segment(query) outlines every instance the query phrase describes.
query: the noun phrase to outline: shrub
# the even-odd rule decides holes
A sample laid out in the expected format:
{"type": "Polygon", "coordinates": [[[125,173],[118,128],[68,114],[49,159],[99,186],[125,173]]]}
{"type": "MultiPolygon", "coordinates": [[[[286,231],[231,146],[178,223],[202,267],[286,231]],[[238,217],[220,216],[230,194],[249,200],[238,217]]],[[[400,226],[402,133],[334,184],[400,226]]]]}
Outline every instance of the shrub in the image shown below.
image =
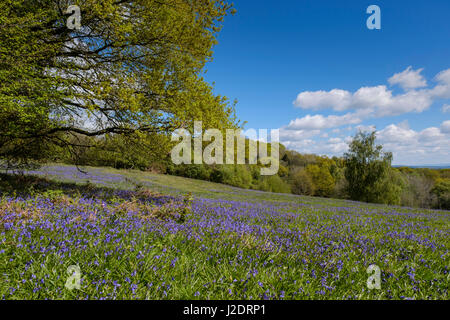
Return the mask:
{"type": "Polygon", "coordinates": [[[219,183],[223,183],[224,179],[224,175],[222,171],[218,169],[213,169],[213,170],[210,175],[210,180],[213,182],[219,183]]]}
{"type": "Polygon", "coordinates": [[[285,182],[277,175],[272,175],[274,176],[267,176],[263,177],[258,187],[258,189],[259,189],[263,191],[279,193],[291,193],[291,190],[289,185],[285,182]]]}
{"type": "Polygon", "coordinates": [[[210,178],[210,170],[207,166],[194,164],[188,165],[182,164],[184,165],[172,166],[168,167],[167,173],[172,174],[179,176],[195,179],[205,180],[209,180],[210,178]]]}
{"type": "Polygon", "coordinates": [[[252,181],[252,175],[247,165],[221,165],[216,168],[217,171],[215,173],[216,183],[220,179],[222,183],[238,187],[247,189],[251,187],[252,181]]]}

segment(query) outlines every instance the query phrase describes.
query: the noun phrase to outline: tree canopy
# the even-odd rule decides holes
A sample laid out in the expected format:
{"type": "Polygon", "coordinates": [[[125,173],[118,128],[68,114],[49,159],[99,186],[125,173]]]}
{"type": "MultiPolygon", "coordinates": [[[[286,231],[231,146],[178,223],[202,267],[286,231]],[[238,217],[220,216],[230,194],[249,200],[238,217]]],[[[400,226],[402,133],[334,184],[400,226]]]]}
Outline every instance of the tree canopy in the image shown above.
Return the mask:
{"type": "Polygon", "coordinates": [[[401,191],[397,177],[391,166],[393,157],[391,152],[383,152],[383,146],[375,144],[376,136],[376,132],[367,133],[359,131],[353,139],[349,146],[349,151],[344,154],[345,170],[345,176],[348,182],[347,191],[351,199],[359,201],[385,203],[390,203],[394,204],[400,201],[398,196],[401,191]]]}
{"type": "Polygon", "coordinates": [[[179,128],[189,128],[195,120],[201,120],[207,126],[221,129],[235,127],[234,108],[225,97],[213,94],[213,88],[202,77],[205,64],[212,59],[212,48],[217,43],[216,36],[226,15],[233,12],[232,6],[221,0],[192,1],[188,0],[81,0],[77,1],[57,0],[1,0],[0,8],[0,158],[11,158],[15,161],[44,157],[43,150],[50,145],[76,145],[77,136],[93,137],[108,134],[138,134],[170,133],[179,128]],[[81,29],[69,29],[66,22],[71,13],[65,13],[70,4],[78,5],[81,10],[81,29]]]}

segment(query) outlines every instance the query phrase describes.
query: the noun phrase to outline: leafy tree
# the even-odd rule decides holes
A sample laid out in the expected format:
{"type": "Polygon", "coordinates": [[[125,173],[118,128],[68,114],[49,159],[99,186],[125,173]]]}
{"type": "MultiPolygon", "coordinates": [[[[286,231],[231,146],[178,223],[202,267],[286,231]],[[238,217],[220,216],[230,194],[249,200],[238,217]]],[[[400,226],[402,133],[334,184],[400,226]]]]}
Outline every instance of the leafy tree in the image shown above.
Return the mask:
{"type": "Polygon", "coordinates": [[[315,189],[315,193],[313,194],[324,197],[328,197],[332,194],[335,185],[335,181],[326,166],[319,167],[318,165],[308,165],[306,169],[307,173],[311,176],[315,189]]]}
{"type": "Polygon", "coordinates": [[[401,196],[404,189],[406,185],[406,182],[403,178],[400,172],[394,168],[389,167],[384,178],[378,181],[372,191],[370,202],[389,204],[396,205],[401,205],[401,196]]]}
{"type": "Polygon", "coordinates": [[[314,195],[315,189],[314,183],[313,182],[310,176],[306,171],[305,169],[300,169],[294,174],[292,178],[291,187],[292,193],[300,195],[310,195],[310,196],[314,195]]]}
{"type": "Polygon", "coordinates": [[[46,158],[50,146],[57,145],[64,147],[74,144],[73,135],[92,137],[108,134],[133,135],[162,133],[166,134],[180,128],[191,128],[193,120],[202,120],[208,127],[221,128],[235,127],[234,109],[225,97],[214,95],[212,87],[201,77],[205,64],[211,60],[213,47],[224,17],[232,11],[232,6],[221,0],[192,1],[188,0],[80,0],[76,1],[58,0],[1,0],[0,5],[0,133],[0,157],[13,160],[46,158]],[[81,30],[69,29],[66,24],[70,14],[64,14],[70,3],[81,7],[81,30]]]}
{"type": "Polygon", "coordinates": [[[309,164],[314,164],[317,162],[318,156],[311,154],[301,154],[295,151],[287,150],[286,149],[280,159],[285,162],[286,162],[288,166],[295,167],[304,167],[304,168],[309,164]]]}
{"type": "Polygon", "coordinates": [[[282,165],[281,164],[278,172],[278,175],[281,177],[287,177],[289,174],[289,169],[282,165]]]}
{"type": "Polygon", "coordinates": [[[129,169],[152,170],[160,172],[164,172],[167,165],[170,160],[168,153],[167,146],[170,145],[170,137],[165,135],[148,133],[144,135],[140,135],[136,133],[127,135],[116,135],[110,134],[100,137],[86,137],[82,135],[76,135],[68,138],[70,142],[70,146],[54,148],[53,154],[49,159],[50,161],[81,165],[96,166],[107,166],[119,169],[129,169]],[[132,147],[139,144],[139,147],[132,147]],[[69,152],[68,148],[73,148],[69,152]]]}
{"type": "Polygon", "coordinates": [[[351,199],[359,201],[386,203],[394,203],[398,201],[401,189],[394,186],[397,180],[393,178],[391,163],[392,161],[392,153],[388,152],[383,152],[383,146],[375,144],[376,132],[367,133],[359,131],[355,136],[349,146],[349,151],[343,155],[346,167],[345,176],[348,183],[347,192],[351,199]]]}
{"type": "Polygon", "coordinates": [[[403,173],[406,184],[402,194],[401,205],[412,207],[431,208],[433,203],[434,198],[431,191],[434,185],[434,181],[430,178],[425,175],[421,171],[417,169],[407,168],[401,168],[401,172],[403,173]]]}
{"type": "Polygon", "coordinates": [[[450,209],[450,179],[438,179],[437,183],[436,183],[431,192],[437,197],[438,203],[438,208],[441,209],[450,209]]]}

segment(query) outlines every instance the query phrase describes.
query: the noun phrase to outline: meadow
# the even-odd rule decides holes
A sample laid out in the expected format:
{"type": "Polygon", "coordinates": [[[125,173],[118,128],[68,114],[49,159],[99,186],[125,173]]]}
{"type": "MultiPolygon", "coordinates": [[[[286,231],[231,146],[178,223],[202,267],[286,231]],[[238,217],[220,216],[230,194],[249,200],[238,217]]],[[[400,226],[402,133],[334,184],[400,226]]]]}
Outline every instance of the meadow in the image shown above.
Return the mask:
{"type": "Polygon", "coordinates": [[[83,167],[81,172],[74,166],[50,165],[18,177],[0,175],[0,298],[8,299],[257,299],[449,299],[450,263],[450,212],[434,210],[378,205],[350,201],[246,190],[209,182],[129,170],[83,167]],[[381,269],[381,289],[369,290],[367,286],[367,268],[374,263],[381,269]],[[66,288],[66,282],[71,276],[69,266],[78,266],[80,273],[80,288],[66,288]]]}

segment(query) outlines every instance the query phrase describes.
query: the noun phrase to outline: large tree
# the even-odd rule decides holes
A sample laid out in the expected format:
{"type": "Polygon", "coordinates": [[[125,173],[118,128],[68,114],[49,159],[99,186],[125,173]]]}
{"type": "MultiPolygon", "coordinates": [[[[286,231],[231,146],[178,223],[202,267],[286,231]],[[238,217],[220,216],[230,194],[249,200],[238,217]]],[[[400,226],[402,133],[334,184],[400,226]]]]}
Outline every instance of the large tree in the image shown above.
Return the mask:
{"type": "Polygon", "coordinates": [[[349,146],[349,151],[344,154],[345,170],[345,176],[348,182],[347,192],[352,200],[382,203],[397,204],[400,200],[401,182],[398,176],[391,166],[393,155],[389,152],[383,152],[383,146],[375,144],[376,136],[376,132],[367,133],[359,131],[353,139],[349,146]]]}
{"type": "Polygon", "coordinates": [[[233,9],[225,1],[217,0],[81,0],[77,1],[57,0],[0,0],[0,158],[16,161],[45,157],[45,150],[54,145],[75,147],[78,136],[93,137],[109,134],[133,135],[162,133],[169,134],[178,128],[191,128],[194,120],[202,120],[206,126],[222,129],[235,126],[234,109],[225,97],[215,95],[212,88],[202,77],[205,65],[212,58],[212,49],[216,42],[216,33],[220,30],[223,19],[233,9]],[[73,13],[66,13],[67,7],[74,4],[81,8],[81,29],[68,28],[67,21],[73,13]]]}

